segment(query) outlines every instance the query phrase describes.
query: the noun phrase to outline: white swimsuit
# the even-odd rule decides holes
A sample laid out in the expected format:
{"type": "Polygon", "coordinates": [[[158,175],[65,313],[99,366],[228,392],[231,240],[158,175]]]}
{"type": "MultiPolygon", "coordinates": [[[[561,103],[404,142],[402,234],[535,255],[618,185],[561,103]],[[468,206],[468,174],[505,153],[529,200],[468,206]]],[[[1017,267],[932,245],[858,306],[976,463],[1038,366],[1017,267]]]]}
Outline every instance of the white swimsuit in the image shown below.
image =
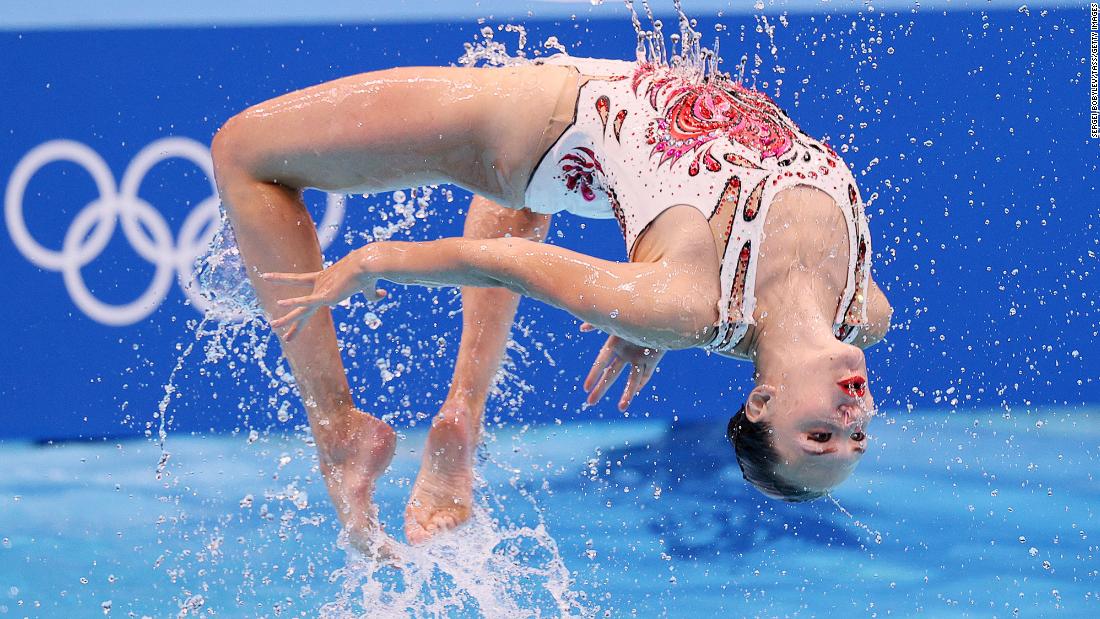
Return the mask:
{"type": "Polygon", "coordinates": [[[578,58],[560,54],[537,62],[575,67],[588,81],[581,86],[572,123],[538,162],[525,191],[525,206],[535,212],[550,213],[565,210],[589,218],[617,218],[630,256],[638,236],[667,208],[689,204],[704,213],[724,250],[720,270],[722,296],[716,333],[705,349],[730,355],[754,322],[756,272],[768,209],[778,191],[805,184],[827,192],[839,205],[847,223],[849,244],[849,276],[834,319],[834,335],[842,341],[852,342],[859,326],[866,324],[865,292],[869,282],[870,241],[865,213],[853,175],[830,146],[803,133],[779,106],[764,94],[722,78],[703,82],[682,77],[673,68],[615,60],[578,58]]]}

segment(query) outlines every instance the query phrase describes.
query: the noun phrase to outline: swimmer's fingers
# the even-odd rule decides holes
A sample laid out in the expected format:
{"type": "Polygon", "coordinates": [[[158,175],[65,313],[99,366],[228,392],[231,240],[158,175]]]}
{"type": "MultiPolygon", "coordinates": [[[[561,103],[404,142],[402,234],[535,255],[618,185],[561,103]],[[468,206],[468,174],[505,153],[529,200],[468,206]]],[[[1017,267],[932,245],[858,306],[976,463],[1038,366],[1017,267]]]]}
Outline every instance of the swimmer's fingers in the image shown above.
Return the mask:
{"type": "Polygon", "coordinates": [[[284,334],[284,341],[288,342],[292,340],[298,331],[301,324],[301,322],[296,322],[289,327],[284,334]]]}
{"type": "Polygon", "coordinates": [[[638,391],[644,388],[648,383],[655,371],[658,363],[656,361],[645,365],[643,370],[639,379],[638,391]]]}
{"type": "Polygon", "coordinates": [[[281,284],[294,285],[313,285],[323,271],[304,273],[293,273],[271,272],[263,273],[259,276],[265,280],[281,284]]]}
{"type": "Polygon", "coordinates": [[[616,358],[603,373],[603,375],[593,391],[589,395],[587,402],[591,406],[601,399],[610,387],[618,378],[627,364],[620,359],[616,358]]]}
{"type": "Polygon", "coordinates": [[[656,367],[656,363],[646,363],[642,364],[634,364],[628,378],[627,384],[619,403],[619,409],[624,412],[635,397],[645,386],[653,375],[656,367]]]}
{"type": "Polygon", "coordinates": [[[317,305],[308,309],[298,318],[284,336],[284,339],[289,342],[294,338],[300,329],[312,316],[318,309],[317,305]]]}
{"type": "Polygon", "coordinates": [[[602,348],[588,375],[585,380],[583,385],[585,392],[591,392],[607,366],[615,359],[616,355],[613,347],[608,344],[602,348]]]}
{"type": "Polygon", "coordinates": [[[290,325],[284,335],[284,340],[290,341],[298,331],[301,325],[311,317],[317,311],[317,306],[301,306],[292,310],[285,315],[276,320],[271,323],[272,329],[279,329],[285,326],[290,325]]]}
{"type": "Polygon", "coordinates": [[[629,372],[627,382],[622,395],[618,404],[619,411],[625,411],[633,399],[641,389],[642,385],[640,381],[644,367],[642,364],[634,364],[629,372]]]}
{"type": "Polygon", "coordinates": [[[299,307],[301,306],[308,307],[325,304],[330,305],[335,304],[332,300],[321,294],[316,293],[310,295],[299,297],[290,298],[278,300],[277,305],[285,307],[299,307]]]}
{"type": "Polygon", "coordinates": [[[585,333],[590,332],[597,330],[595,326],[587,322],[582,322],[579,328],[580,331],[585,333]]]}
{"type": "Polygon", "coordinates": [[[270,326],[274,329],[279,329],[295,321],[304,313],[309,309],[304,306],[300,306],[293,309],[277,319],[271,321],[270,326]]]}

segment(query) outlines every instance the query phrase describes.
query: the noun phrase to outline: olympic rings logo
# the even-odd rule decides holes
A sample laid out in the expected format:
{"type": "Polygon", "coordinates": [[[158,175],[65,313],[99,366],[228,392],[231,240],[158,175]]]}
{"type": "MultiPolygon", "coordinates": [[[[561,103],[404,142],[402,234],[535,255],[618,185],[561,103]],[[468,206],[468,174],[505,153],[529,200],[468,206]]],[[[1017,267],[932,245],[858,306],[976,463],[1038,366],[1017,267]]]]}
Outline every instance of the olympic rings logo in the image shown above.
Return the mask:
{"type": "MultiPolygon", "coordinates": [[[[61,273],[66,288],[73,303],[89,317],[105,325],[124,326],[144,320],[164,302],[176,278],[185,295],[200,312],[207,308],[206,301],[194,285],[194,262],[206,252],[220,224],[220,202],[216,189],[210,152],[203,144],[187,138],[171,137],[156,140],[144,148],[134,157],[117,185],[113,173],[100,155],[84,144],[69,140],[53,140],[39,145],[26,154],[15,167],[5,191],[4,216],[9,233],[17,249],[32,263],[42,268],[61,273]],[[84,168],[95,182],[99,196],[77,213],[66,231],[60,250],[46,248],[32,236],[26,224],[24,198],[29,181],[45,166],[60,161],[72,162],[84,168]],[[185,218],[176,239],[159,210],[137,195],[144,177],[158,163],[174,157],[192,162],[205,173],[211,187],[211,195],[199,203],[185,218]],[[124,236],[138,255],[155,267],[152,280],[142,294],[129,303],[113,304],[102,301],[89,288],[80,270],[99,257],[120,225],[124,236]]],[[[334,238],[344,215],[345,197],[329,193],[324,215],[318,227],[321,247],[327,247],[334,238]]]]}

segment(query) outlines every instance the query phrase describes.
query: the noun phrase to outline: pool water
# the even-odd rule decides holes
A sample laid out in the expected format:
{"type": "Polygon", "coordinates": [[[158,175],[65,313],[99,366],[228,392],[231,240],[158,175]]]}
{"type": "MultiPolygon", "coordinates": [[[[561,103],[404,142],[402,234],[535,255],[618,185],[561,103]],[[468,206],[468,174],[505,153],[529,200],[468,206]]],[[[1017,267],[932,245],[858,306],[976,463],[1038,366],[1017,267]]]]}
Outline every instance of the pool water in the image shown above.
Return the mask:
{"type": "MultiPolygon", "coordinates": [[[[1038,410],[991,414],[933,413],[887,416],[874,426],[873,446],[852,479],[834,494],[841,508],[826,499],[796,506],[763,499],[742,482],[718,421],[701,425],[626,420],[500,429],[490,435],[481,458],[480,512],[472,526],[422,549],[397,548],[403,569],[348,566],[307,438],[280,436],[211,436],[169,439],[170,463],[162,480],[155,479],[159,447],[144,441],[50,445],[6,444],[0,455],[0,614],[31,617],[116,616],[608,616],[612,617],[811,616],[1100,616],[1100,483],[1100,422],[1095,411],[1038,410]]],[[[400,518],[425,434],[416,428],[403,433],[397,457],[378,493],[385,523],[400,538],[400,518]]]]}

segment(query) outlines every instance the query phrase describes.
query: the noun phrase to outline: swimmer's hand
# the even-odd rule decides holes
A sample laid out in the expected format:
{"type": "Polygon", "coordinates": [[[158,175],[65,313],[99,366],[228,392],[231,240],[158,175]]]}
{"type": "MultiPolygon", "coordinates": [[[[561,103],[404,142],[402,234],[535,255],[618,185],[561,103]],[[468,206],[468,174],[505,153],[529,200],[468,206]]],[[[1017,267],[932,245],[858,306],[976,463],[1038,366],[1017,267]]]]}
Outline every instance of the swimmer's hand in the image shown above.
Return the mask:
{"type": "MultiPolygon", "coordinates": [[[[586,405],[593,405],[600,399],[628,365],[631,367],[626,386],[618,404],[619,411],[625,411],[633,399],[648,382],[666,351],[639,346],[616,336],[610,336],[601,350],[584,383],[584,389],[588,394],[586,405]]],[[[580,330],[587,333],[597,329],[588,323],[582,323],[580,330]]]]}
{"type": "Polygon", "coordinates": [[[292,309],[271,323],[273,330],[288,327],[284,334],[284,341],[290,341],[310,317],[320,308],[337,304],[358,292],[364,291],[369,301],[377,301],[386,297],[386,291],[375,287],[379,276],[362,268],[362,258],[356,251],[352,253],[322,271],[309,273],[262,273],[261,278],[272,282],[291,286],[308,287],[312,289],[309,295],[282,299],[277,302],[279,306],[292,309]]]}

